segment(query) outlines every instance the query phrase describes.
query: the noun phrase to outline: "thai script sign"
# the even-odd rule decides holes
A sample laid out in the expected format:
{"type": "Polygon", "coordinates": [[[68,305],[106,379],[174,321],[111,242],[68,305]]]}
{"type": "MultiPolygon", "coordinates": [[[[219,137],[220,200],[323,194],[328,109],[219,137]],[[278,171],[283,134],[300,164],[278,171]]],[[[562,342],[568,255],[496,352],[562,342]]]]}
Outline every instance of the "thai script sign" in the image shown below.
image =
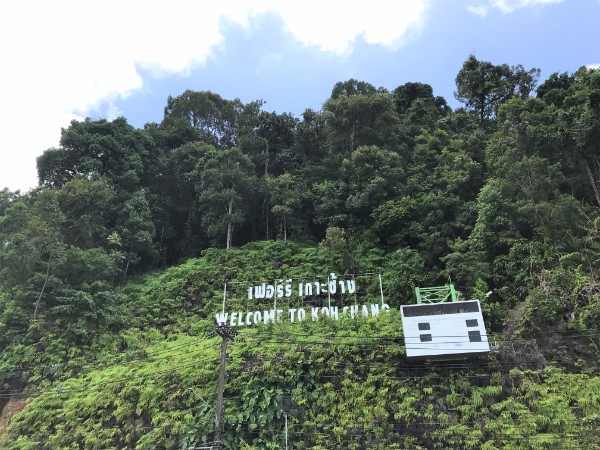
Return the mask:
{"type": "Polygon", "coordinates": [[[302,297],[305,296],[342,293],[340,294],[352,294],[356,292],[356,284],[354,279],[343,280],[338,280],[335,273],[331,273],[328,278],[327,282],[300,282],[297,286],[292,284],[292,279],[282,280],[278,280],[273,284],[264,283],[254,286],[248,287],[248,299],[281,298],[290,298],[294,293],[293,289],[297,287],[296,294],[302,297]]]}
{"type": "Polygon", "coordinates": [[[325,281],[318,281],[308,282],[304,280],[295,283],[292,279],[281,278],[270,283],[265,282],[247,287],[247,300],[253,300],[272,299],[272,306],[262,310],[225,312],[227,287],[225,285],[222,312],[215,315],[218,324],[234,327],[257,325],[283,321],[298,322],[308,319],[315,321],[324,318],[339,320],[343,315],[352,319],[359,317],[376,317],[383,311],[389,311],[389,306],[384,302],[380,276],[379,283],[381,295],[381,303],[370,303],[339,306],[332,305],[332,296],[338,299],[344,295],[352,295],[356,303],[357,286],[354,276],[350,279],[339,277],[334,273],[330,273],[325,281]],[[302,299],[320,297],[328,297],[327,306],[305,306],[291,307],[288,300],[293,297],[302,299]],[[285,308],[277,304],[277,299],[281,299],[287,304],[285,308]]]}

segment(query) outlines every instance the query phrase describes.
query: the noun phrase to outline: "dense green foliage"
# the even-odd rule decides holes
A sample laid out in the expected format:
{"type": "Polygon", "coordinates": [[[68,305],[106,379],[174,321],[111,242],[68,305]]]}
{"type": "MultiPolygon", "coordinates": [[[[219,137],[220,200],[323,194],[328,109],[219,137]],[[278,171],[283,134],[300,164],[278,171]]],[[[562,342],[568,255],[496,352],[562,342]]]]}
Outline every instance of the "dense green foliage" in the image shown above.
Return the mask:
{"type": "MultiPolygon", "coordinates": [[[[0,419],[0,447],[10,449],[190,448],[212,440],[219,355],[218,340],[206,337],[222,304],[223,289],[265,280],[314,278],[334,272],[349,277],[381,273],[385,298],[393,311],[378,317],[268,324],[243,330],[228,349],[224,441],[230,448],[283,448],[286,416],[291,449],[525,448],[537,449],[598,448],[600,323],[600,71],[584,68],[572,74],[553,74],[536,88],[540,70],[480,61],[470,55],[457,76],[457,97],[466,107],[453,110],[424,83],[407,83],[389,91],[355,79],[335,84],[321,111],[306,110],[302,117],[263,111],[263,101],[227,100],[212,92],[188,92],[168,99],[163,121],[136,130],[125,119],[73,121],[63,132],[59,148],[50,149],[38,158],[39,188],[28,193],[0,191],[0,409],[22,398],[28,401],[5,429],[0,419]],[[480,298],[493,291],[483,304],[487,327],[497,345],[493,353],[476,361],[411,363],[405,360],[398,306],[413,302],[414,287],[441,284],[452,278],[464,298],[480,298]]],[[[364,279],[361,299],[378,303],[378,283],[364,279]]],[[[250,308],[241,296],[231,296],[230,307],[250,308]]]]}

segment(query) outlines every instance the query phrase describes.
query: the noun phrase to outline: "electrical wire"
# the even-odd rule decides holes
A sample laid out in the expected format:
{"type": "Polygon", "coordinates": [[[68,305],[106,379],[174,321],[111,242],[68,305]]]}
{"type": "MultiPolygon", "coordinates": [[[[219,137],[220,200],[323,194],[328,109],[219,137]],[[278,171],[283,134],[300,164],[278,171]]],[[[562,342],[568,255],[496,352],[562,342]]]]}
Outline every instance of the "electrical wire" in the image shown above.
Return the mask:
{"type": "MultiPolygon", "coordinates": [[[[248,333],[240,334],[240,339],[246,342],[252,342],[263,343],[267,337],[270,343],[293,345],[299,345],[305,348],[319,346],[341,346],[364,347],[380,349],[397,348],[400,344],[395,342],[404,338],[401,336],[380,336],[376,337],[348,335],[329,335],[330,340],[308,340],[292,339],[287,336],[315,337],[310,334],[288,333],[281,335],[256,333],[252,335],[248,333]],[[392,342],[386,343],[378,342],[374,344],[375,340],[386,340],[392,342]],[[354,342],[353,340],[363,340],[369,342],[354,342]],[[338,342],[334,339],[344,339],[338,342]]],[[[144,352],[139,359],[133,359],[124,363],[142,361],[150,363],[165,358],[174,358],[180,354],[172,351],[196,345],[205,340],[198,338],[155,352],[144,352]]],[[[86,368],[90,370],[95,370],[115,366],[115,361],[96,364],[92,363],[77,365],[81,371],[86,368]]],[[[6,373],[0,373],[1,378],[13,376],[43,368],[47,370],[48,366],[37,366],[6,373]]],[[[441,351],[454,350],[454,347],[444,347],[438,345],[445,344],[461,343],[465,340],[454,340],[442,341],[438,340],[436,350],[441,351]]],[[[502,342],[507,343],[530,342],[530,339],[514,338],[502,342]]],[[[413,346],[404,344],[404,349],[425,349],[427,344],[413,346]]],[[[581,337],[600,336],[597,332],[574,336],[581,337]]],[[[464,336],[450,336],[454,339],[461,337],[468,338],[464,336]]],[[[438,336],[441,338],[446,336],[438,336]]]]}

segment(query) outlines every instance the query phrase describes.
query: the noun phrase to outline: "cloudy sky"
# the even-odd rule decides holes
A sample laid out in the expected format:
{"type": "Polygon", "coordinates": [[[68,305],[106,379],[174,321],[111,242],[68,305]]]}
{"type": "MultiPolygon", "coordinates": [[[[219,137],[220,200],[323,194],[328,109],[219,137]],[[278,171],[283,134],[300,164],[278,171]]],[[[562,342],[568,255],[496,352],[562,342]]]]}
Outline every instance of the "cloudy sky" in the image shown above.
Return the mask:
{"type": "Polygon", "coordinates": [[[479,60],[541,68],[541,81],[554,72],[573,72],[582,66],[600,65],[600,0],[371,0],[367,2],[328,0],[238,0],[204,1],[104,0],[98,3],[81,0],[9,0],[0,4],[0,97],[3,103],[0,113],[0,188],[27,190],[37,185],[36,159],[44,150],[58,145],[61,127],[67,127],[72,119],[125,117],[135,127],[161,120],[167,97],[180,95],[184,90],[211,90],[228,99],[239,98],[245,102],[260,99],[266,101],[264,110],[299,115],[307,108],[319,110],[336,82],[355,78],[390,90],[409,81],[427,82],[455,108],[454,79],[465,59],[473,52],[479,60]]]}

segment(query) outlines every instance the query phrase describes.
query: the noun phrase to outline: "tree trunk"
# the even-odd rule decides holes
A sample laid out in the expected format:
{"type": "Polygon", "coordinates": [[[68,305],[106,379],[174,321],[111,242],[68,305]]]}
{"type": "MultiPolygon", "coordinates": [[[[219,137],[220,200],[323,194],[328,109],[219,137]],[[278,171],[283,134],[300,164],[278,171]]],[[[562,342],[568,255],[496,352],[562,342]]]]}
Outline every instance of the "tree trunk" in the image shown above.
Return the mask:
{"type": "Polygon", "coordinates": [[[124,279],[123,279],[125,282],[127,275],[129,266],[131,261],[129,257],[129,254],[131,254],[133,248],[133,244],[132,244],[128,253],[127,254],[127,258],[126,265],[124,273],[124,279]]]}
{"type": "Polygon", "coordinates": [[[597,205],[600,206],[600,186],[599,188],[600,181],[595,178],[593,174],[588,162],[583,157],[581,160],[581,164],[587,176],[593,191],[597,205]]]}
{"type": "Polygon", "coordinates": [[[230,199],[229,202],[228,208],[228,212],[229,218],[227,228],[227,234],[226,247],[228,250],[231,246],[232,236],[232,230],[233,226],[231,217],[232,213],[233,203],[233,199],[230,199]]]}
{"type": "Polygon", "coordinates": [[[269,220],[269,207],[267,199],[265,198],[263,202],[262,209],[263,216],[266,218],[266,240],[270,240],[269,220]]]}
{"type": "Polygon", "coordinates": [[[268,174],[269,156],[269,143],[267,140],[266,146],[266,150],[265,167],[265,176],[269,175],[268,174]]]}
{"type": "Polygon", "coordinates": [[[44,293],[49,277],[51,262],[52,256],[50,256],[47,263],[47,268],[45,277],[43,285],[37,300],[35,304],[34,314],[33,317],[33,321],[37,320],[37,315],[38,309],[44,293]]]}
{"type": "Polygon", "coordinates": [[[165,233],[164,225],[163,227],[162,225],[161,230],[159,244],[159,249],[158,253],[155,258],[154,268],[157,269],[160,262],[161,258],[163,259],[163,267],[166,267],[166,250],[163,249],[163,241],[165,233]]]}

